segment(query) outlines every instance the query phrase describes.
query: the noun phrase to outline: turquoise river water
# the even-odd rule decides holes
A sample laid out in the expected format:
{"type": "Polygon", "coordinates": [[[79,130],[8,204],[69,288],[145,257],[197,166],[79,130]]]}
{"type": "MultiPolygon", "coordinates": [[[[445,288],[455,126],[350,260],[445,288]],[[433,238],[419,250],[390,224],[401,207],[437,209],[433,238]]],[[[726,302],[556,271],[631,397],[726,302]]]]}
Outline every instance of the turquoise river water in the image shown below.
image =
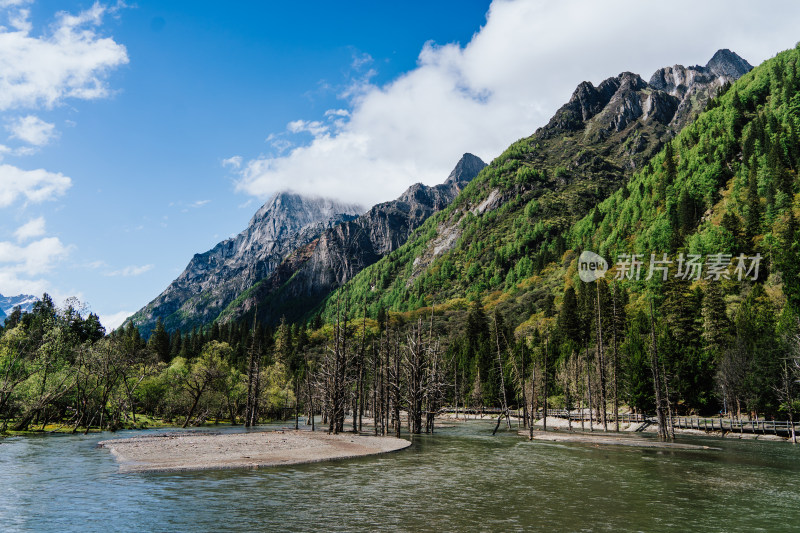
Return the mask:
{"type": "MultiPolygon", "coordinates": [[[[666,450],[529,442],[512,431],[492,436],[493,422],[475,421],[437,430],[437,434],[415,437],[409,449],[381,456],[279,468],[168,473],[120,474],[109,450],[96,447],[97,441],[146,433],[132,431],[102,434],[13,437],[0,440],[0,531],[437,531],[785,531],[800,531],[800,448],[787,443],[684,437],[681,441],[714,446],[721,450],[666,450]]],[[[240,428],[222,427],[214,431],[244,431],[240,428]]]]}

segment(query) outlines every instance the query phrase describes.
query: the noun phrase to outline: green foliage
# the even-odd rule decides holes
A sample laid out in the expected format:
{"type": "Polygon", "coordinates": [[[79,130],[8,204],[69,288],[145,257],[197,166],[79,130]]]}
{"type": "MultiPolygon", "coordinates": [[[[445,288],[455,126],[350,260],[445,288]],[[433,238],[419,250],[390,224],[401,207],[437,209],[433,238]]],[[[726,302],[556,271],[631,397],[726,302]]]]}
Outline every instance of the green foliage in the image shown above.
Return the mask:
{"type": "MultiPolygon", "coordinates": [[[[540,330],[543,318],[558,314],[551,330],[562,354],[598,341],[591,296],[574,276],[574,261],[581,250],[592,250],[614,260],[619,253],[668,254],[674,259],[678,254],[760,254],[765,260],[757,282],[660,283],[626,282],[617,289],[631,300],[612,334],[619,338],[620,369],[625,400],[640,410],[653,409],[647,300],[654,298],[658,333],[656,343],[671,402],[678,411],[716,412],[724,401],[737,401],[755,410],[775,411],[775,347],[769,343],[777,336],[774,317],[784,312],[795,316],[800,308],[800,237],[797,229],[800,108],[800,86],[796,74],[800,51],[793,49],[776,56],[718,93],[699,116],[673,138],[649,131],[654,141],[634,170],[614,157],[616,146],[630,147],[640,142],[638,131],[627,137],[588,142],[589,136],[567,134],[550,137],[541,133],[515,143],[476,178],[450,207],[427,221],[405,245],[357,276],[344,289],[356,300],[366,299],[368,316],[382,309],[407,313],[435,303],[448,309],[451,302],[465,299],[495,307],[516,318],[510,326],[527,335],[540,330]],[[725,386],[725,368],[735,368],[737,359],[751,360],[756,349],[740,333],[748,323],[748,334],[759,343],[759,368],[773,369],[749,374],[753,383],[733,391],[725,386]],[[744,318],[755,309],[759,328],[744,318]],[[749,294],[760,291],[760,304],[756,307],[749,294]]],[[[454,336],[452,351],[471,369],[473,381],[484,353],[477,338],[454,336]]],[[[323,316],[331,317],[330,304],[322,304],[323,316]]],[[[601,319],[606,340],[612,333],[601,319]]]]}

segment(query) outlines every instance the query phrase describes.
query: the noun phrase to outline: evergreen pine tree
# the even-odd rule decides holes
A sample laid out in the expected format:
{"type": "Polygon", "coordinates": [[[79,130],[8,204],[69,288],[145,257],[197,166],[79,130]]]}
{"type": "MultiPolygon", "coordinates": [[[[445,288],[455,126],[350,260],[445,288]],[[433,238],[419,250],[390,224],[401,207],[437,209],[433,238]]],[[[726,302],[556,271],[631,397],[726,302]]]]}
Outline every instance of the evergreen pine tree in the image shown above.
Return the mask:
{"type": "Polygon", "coordinates": [[[750,169],[748,174],[747,189],[747,205],[745,227],[746,238],[748,246],[752,246],[754,238],[761,233],[761,212],[760,197],[758,191],[758,187],[757,170],[755,160],[751,158],[750,169]]]}
{"type": "Polygon", "coordinates": [[[156,326],[148,341],[148,347],[156,353],[160,361],[169,362],[170,348],[170,342],[169,335],[166,331],[159,317],[157,320],[156,326]]]}
{"type": "Polygon", "coordinates": [[[779,233],[779,238],[781,245],[779,268],[780,268],[783,280],[784,291],[787,297],[789,304],[796,312],[800,312],[800,233],[798,230],[798,223],[791,206],[787,211],[786,221],[779,233]]]}
{"type": "Polygon", "coordinates": [[[723,296],[721,283],[710,281],[706,283],[703,301],[703,339],[706,350],[716,363],[720,362],[724,353],[728,346],[730,334],[730,322],[726,313],[726,305],[723,296]]]}

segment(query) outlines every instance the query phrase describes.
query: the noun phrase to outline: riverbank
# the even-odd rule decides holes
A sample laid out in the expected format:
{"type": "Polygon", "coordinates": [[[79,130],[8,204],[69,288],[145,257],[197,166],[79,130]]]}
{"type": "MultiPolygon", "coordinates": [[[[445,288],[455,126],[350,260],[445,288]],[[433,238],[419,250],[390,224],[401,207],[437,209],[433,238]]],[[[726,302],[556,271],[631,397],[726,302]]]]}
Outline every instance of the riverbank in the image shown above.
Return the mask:
{"type": "MultiPolygon", "coordinates": [[[[178,426],[171,421],[146,415],[140,414],[136,418],[135,424],[131,418],[128,418],[119,426],[114,429],[93,426],[87,429],[85,426],[75,426],[72,420],[49,422],[43,426],[39,424],[32,425],[29,429],[18,431],[8,428],[13,427],[15,421],[13,419],[8,421],[6,430],[0,433],[0,438],[12,436],[31,436],[49,434],[75,434],[98,433],[105,431],[134,430],[142,430],[160,428],[173,428],[178,426]]],[[[207,423],[203,425],[212,425],[212,423],[207,423]]]]}
{"type": "MultiPolygon", "coordinates": [[[[594,424],[594,431],[590,431],[587,422],[582,430],[580,424],[573,421],[571,431],[566,419],[547,417],[547,431],[543,431],[543,420],[537,420],[534,425],[533,440],[553,442],[570,442],[599,445],[646,447],[650,448],[715,449],[710,447],[657,441],[652,438],[657,432],[657,426],[642,424],[620,424],[620,432],[613,431],[613,424],[609,424],[610,431],[604,432],[600,424],[594,424]]],[[[764,441],[790,441],[786,438],[774,435],[752,434],[743,434],[732,432],[708,431],[675,428],[675,435],[689,435],[725,439],[757,440],[764,441]]],[[[518,435],[530,438],[530,434],[527,429],[518,431],[518,435]]]]}
{"type": "Polygon", "coordinates": [[[388,437],[377,437],[342,434],[330,435],[320,432],[296,431],[271,431],[223,434],[199,432],[186,432],[101,441],[97,446],[109,449],[119,464],[119,472],[174,471],[218,469],[251,469],[264,467],[307,463],[371,455],[401,450],[411,445],[410,441],[388,437]]]}
{"type": "MultiPolygon", "coordinates": [[[[788,438],[772,434],[744,433],[725,431],[708,431],[674,427],[675,435],[688,435],[747,440],[778,441],[790,441],[788,438]]],[[[624,433],[633,433],[653,435],[657,433],[657,425],[642,423],[620,423],[620,431],[624,433]]],[[[572,431],[578,434],[604,434],[601,424],[595,421],[593,425],[594,431],[590,433],[588,420],[585,423],[582,431],[580,421],[572,421],[572,431]]],[[[556,417],[547,417],[547,426],[548,430],[554,429],[560,432],[570,432],[569,425],[567,419],[556,417]]],[[[543,428],[543,420],[539,419],[534,425],[534,429],[543,428]]],[[[609,433],[613,435],[614,424],[609,422],[609,433]]]]}

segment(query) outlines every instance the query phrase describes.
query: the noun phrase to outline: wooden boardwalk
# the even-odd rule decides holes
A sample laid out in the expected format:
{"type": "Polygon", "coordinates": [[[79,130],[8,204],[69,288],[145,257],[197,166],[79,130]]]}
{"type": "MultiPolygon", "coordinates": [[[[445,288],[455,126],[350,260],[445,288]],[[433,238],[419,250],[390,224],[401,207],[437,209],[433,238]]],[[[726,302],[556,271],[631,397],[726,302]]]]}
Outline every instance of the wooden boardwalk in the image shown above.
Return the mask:
{"type": "MultiPolygon", "coordinates": [[[[769,434],[787,437],[791,437],[793,428],[796,433],[800,433],[800,423],[785,421],[759,419],[755,420],[714,417],[698,417],[678,416],[672,418],[673,426],[677,429],[689,429],[712,432],[751,434],[769,434]]],[[[548,409],[547,416],[574,420],[579,422],[592,420],[595,424],[599,424],[601,419],[594,412],[590,414],[588,409],[577,409],[568,411],[563,409],[548,409]]],[[[461,408],[457,409],[448,407],[438,411],[445,413],[460,413],[474,415],[496,416],[503,413],[502,408],[461,408]]],[[[619,422],[627,424],[643,424],[656,425],[657,421],[656,416],[636,413],[619,414],[619,422]]],[[[509,417],[522,418],[522,409],[509,410],[509,417]]],[[[614,424],[614,418],[613,413],[607,413],[607,424],[614,424]]],[[[536,412],[536,418],[540,419],[544,417],[543,409],[536,412]]]]}

